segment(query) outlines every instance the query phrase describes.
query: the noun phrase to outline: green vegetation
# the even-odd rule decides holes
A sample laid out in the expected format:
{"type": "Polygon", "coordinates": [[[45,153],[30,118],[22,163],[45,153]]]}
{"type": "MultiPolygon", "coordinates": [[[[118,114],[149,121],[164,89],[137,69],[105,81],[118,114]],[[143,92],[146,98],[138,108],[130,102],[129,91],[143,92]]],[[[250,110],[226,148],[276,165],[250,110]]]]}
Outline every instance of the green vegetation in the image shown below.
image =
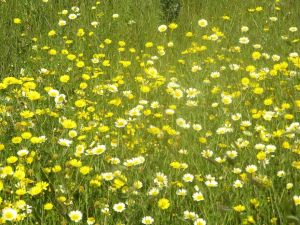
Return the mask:
{"type": "Polygon", "coordinates": [[[129,0],[76,1],[56,0],[1,0],[0,5],[0,64],[0,224],[89,224],[108,225],[171,224],[178,225],[233,224],[300,224],[300,136],[300,56],[300,2],[296,0],[243,1],[239,0],[151,0],[147,1],[129,0]]]}

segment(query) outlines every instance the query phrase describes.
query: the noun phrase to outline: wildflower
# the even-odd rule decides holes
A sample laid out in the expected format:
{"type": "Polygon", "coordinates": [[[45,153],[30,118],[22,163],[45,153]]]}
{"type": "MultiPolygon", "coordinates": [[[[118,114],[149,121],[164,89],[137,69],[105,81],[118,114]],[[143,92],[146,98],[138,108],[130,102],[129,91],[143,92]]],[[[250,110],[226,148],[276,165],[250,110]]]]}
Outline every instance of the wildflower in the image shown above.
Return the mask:
{"type": "Polygon", "coordinates": [[[153,188],[149,190],[148,195],[151,196],[157,196],[159,193],[160,192],[158,188],[153,188]]]}
{"type": "Polygon", "coordinates": [[[187,194],[187,190],[185,189],[180,189],[176,191],[176,194],[179,196],[186,196],[187,194]]]}
{"type": "Polygon", "coordinates": [[[223,96],[222,99],[223,104],[228,105],[232,103],[232,97],[230,96],[223,96]]]}
{"type": "Polygon", "coordinates": [[[48,95],[51,97],[57,97],[59,95],[59,91],[54,89],[50,89],[48,92],[48,95]]]}
{"type": "Polygon", "coordinates": [[[51,36],[49,37],[54,36],[56,35],[56,31],[54,30],[52,30],[48,32],[48,36],[51,36]]]}
{"type": "Polygon", "coordinates": [[[60,25],[61,27],[66,25],[67,24],[65,20],[60,19],[58,23],[59,27],[60,25]]]}
{"type": "Polygon", "coordinates": [[[204,220],[205,219],[199,218],[194,221],[194,225],[206,225],[206,221],[204,220]]]}
{"type": "Polygon", "coordinates": [[[114,14],[113,13],[112,18],[115,19],[119,18],[119,14],[114,14]]]}
{"type": "Polygon", "coordinates": [[[171,30],[175,30],[178,26],[178,24],[174,23],[169,24],[168,26],[171,30]]]}
{"type": "Polygon", "coordinates": [[[25,156],[29,154],[29,151],[26,149],[21,149],[23,150],[19,150],[17,153],[17,155],[21,157],[25,156]]]}
{"type": "Polygon", "coordinates": [[[182,178],[184,182],[193,182],[194,178],[195,177],[191,174],[184,174],[183,178],[182,178]]]}
{"type": "Polygon", "coordinates": [[[66,83],[70,80],[70,76],[68,75],[64,75],[60,77],[60,82],[65,83],[66,83]]]}
{"type": "Polygon", "coordinates": [[[93,225],[96,221],[94,217],[88,217],[87,220],[87,224],[89,225],[93,225]]]}
{"type": "Polygon", "coordinates": [[[119,213],[123,212],[124,211],[126,207],[124,203],[121,202],[113,205],[113,210],[119,213]]]}
{"type": "Polygon", "coordinates": [[[184,210],[184,219],[187,220],[193,220],[193,221],[199,218],[199,217],[195,212],[191,212],[186,210],[185,212],[184,210]]]}
{"type": "Polygon", "coordinates": [[[69,147],[71,146],[69,145],[71,145],[73,141],[66,139],[61,138],[58,140],[58,144],[62,146],[69,147]]]}
{"type": "Polygon", "coordinates": [[[75,14],[71,14],[67,17],[71,20],[73,20],[77,18],[77,15],[75,14]]]}
{"type": "Polygon", "coordinates": [[[246,32],[250,30],[249,29],[247,26],[242,26],[241,29],[242,32],[246,32]]]}
{"type": "Polygon", "coordinates": [[[151,224],[153,224],[154,220],[151,216],[145,216],[147,217],[143,217],[142,222],[142,223],[146,225],[151,224]]]}
{"type": "Polygon", "coordinates": [[[169,208],[170,204],[170,201],[169,200],[165,198],[160,198],[162,199],[159,199],[158,203],[158,207],[164,210],[169,208]]]}
{"type": "MultiPolygon", "coordinates": [[[[213,179],[214,180],[209,180],[205,182],[205,185],[209,187],[217,187],[218,186],[218,182],[217,181],[213,179]]],[[[216,161],[218,161],[217,159],[216,161]]]]}
{"type": "Polygon", "coordinates": [[[79,171],[80,171],[81,174],[85,175],[89,173],[92,169],[92,168],[88,166],[85,166],[81,167],[79,171]]]}
{"type": "Polygon", "coordinates": [[[158,31],[161,32],[161,33],[166,31],[168,27],[165,25],[161,25],[158,27],[158,31]]]}
{"type": "Polygon", "coordinates": [[[251,173],[255,173],[257,171],[257,167],[254,165],[248,165],[246,168],[246,172],[251,173]]]}
{"type": "Polygon", "coordinates": [[[36,91],[29,91],[26,95],[29,100],[34,101],[40,99],[41,97],[40,93],[39,93],[36,91]]]}
{"type": "Polygon", "coordinates": [[[248,44],[249,42],[249,38],[247,37],[243,37],[239,38],[239,43],[244,44],[248,44]]]}
{"type": "Polygon", "coordinates": [[[114,174],[110,172],[106,172],[108,173],[101,173],[101,176],[104,180],[109,181],[113,180],[114,178],[114,174]]]}
{"type": "Polygon", "coordinates": [[[234,211],[238,212],[242,212],[245,211],[246,207],[245,209],[245,206],[242,205],[238,205],[233,207],[234,211]]]}
{"type": "Polygon", "coordinates": [[[199,201],[203,201],[204,199],[204,197],[202,193],[201,192],[197,192],[192,195],[192,196],[195,202],[196,200],[198,202],[199,201]]]}
{"type": "Polygon", "coordinates": [[[51,203],[46,203],[45,205],[44,203],[44,208],[45,210],[49,210],[53,209],[53,204],[51,203]]]}
{"type": "Polygon", "coordinates": [[[199,19],[201,20],[198,20],[198,25],[203,28],[207,26],[208,24],[207,20],[203,19],[199,19]]]}
{"type": "Polygon", "coordinates": [[[67,129],[72,129],[77,127],[77,125],[75,121],[68,119],[62,121],[62,126],[67,129]]]}
{"type": "Polygon", "coordinates": [[[300,196],[295,195],[294,197],[293,195],[293,200],[295,205],[297,206],[300,205],[300,196]]]}
{"type": "Polygon", "coordinates": [[[76,223],[81,221],[82,219],[82,215],[81,211],[77,210],[69,212],[68,216],[69,216],[72,221],[76,222],[76,223]]]}
{"type": "Polygon", "coordinates": [[[92,21],[94,22],[91,22],[91,25],[96,28],[99,24],[100,23],[96,21],[92,21]]]}
{"type": "Polygon", "coordinates": [[[124,118],[120,118],[116,120],[115,125],[117,128],[121,128],[125,127],[128,123],[127,120],[123,119],[124,118]]]}
{"type": "Polygon", "coordinates": [[[298,28],[296,27],[290,27],[289,30],[290,32],[294,32],[298,31],[298,28]]]}
{"type": "Polygon", "coordinates": [[[16,24],[21,24],[22,22],[23,21],[19,18],[14,18],[13,22],[16,24]]]}
{"type": "Polygon", "coordinates": [[[104,145],[97,145],[97,146],[91,149],[91,153],[95,155],[99,155],[105,152],[106,150],[106,146],[104,145]]]}
{"type": "Polygon", "coordinates": [[[243,182],[241,180],[238,180],[234,181],[233,187],[236,188],[242,188],[243,186],[243,182]]]}
{"type": "Polygon", "coordinates": [[[167,186],[168,184],[168,179],[166,175],[163,173],[160,172],[156,173],[156,178],[155,176],[154,183],[155,183],[160,187],[167,186]]]}
{"type": "Polygon", "coordinates": [[[274,22],[278,20],[278,18],[276,17],[269,17],[270,21],[274,22]]]}
{"type": "Polygon", "coordinates": [[[2,209],[2,217],[4,221],[12,221],[16,219],[18,214],[16,210],[12,208],[7,207],[7,208],[2,209]]]}
{"type": "Polygon", "coordinates": [[[76,64],[76,65],[78,68],[82,68],[86,65],[85,64],[83,61],[78,61],[76,64]]]}

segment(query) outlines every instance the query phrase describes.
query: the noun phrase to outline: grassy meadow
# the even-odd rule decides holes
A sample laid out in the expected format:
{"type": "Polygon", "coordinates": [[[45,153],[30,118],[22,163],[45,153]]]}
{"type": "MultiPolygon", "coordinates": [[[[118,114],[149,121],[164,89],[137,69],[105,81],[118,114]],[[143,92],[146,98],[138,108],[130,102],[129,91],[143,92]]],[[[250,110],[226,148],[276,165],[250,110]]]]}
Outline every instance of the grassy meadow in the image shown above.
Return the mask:
{"type": "Polygon", "coordinates": [[[87,224],[104,225],[139,225],[146,224],[169,225],[235,225],[246,224],[269,225],[300,225],[300,0],[147,0],[72,0],[0,0],[0,224],[47,225],[87,224]],[[166,20],[166,11],[162,10],[161,2],[180,2],[178,18],[166,20]]]}

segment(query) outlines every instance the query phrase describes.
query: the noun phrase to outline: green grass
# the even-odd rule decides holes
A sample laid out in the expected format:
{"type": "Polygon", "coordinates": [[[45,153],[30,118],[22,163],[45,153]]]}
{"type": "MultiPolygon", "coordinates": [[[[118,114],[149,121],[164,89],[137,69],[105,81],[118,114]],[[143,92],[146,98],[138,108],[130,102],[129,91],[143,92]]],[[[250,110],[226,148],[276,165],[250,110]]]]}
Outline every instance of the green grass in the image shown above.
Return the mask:
{"type": "Polygon", "coordinates": [[[300,2],[296,0],[266,1],[216,0],[181,0],[181,12],[175,22],[179,27],[160,33],[157,28],[163,24],[168,25],[163,18],[159,0],[142,1],[132,0],[72,1],[52,0],[48,2],[7,0],[0,2],[0,64],[0,160],[1,224],[76,224],[68,214],[76,209],[82,212],[82,218],[77,224],[87,224],[87,219],[92,216],[98,225],[139,225],[145,216],[151,216],[156,224],[201,224],[200,220],[184,218],[184,211],[195,212],[209,224],[300,224],[300,210],[299,171],[300,167],[299,126],[300,95],[299,76],[300,60],[299,56],[300,2]],[[53,89],[66,96],[61,105],[48,92],[53,89]],[[106,151],[98,155],[89,153],[96,145],[106,145],[106,151]],[[16,210],[17,216],[13,221],[5,220],[7,209],[16,210]],[[126,203],[126,209],[120,214],[113,209],[114,203],[126,203]],[[68,19],[74,5],[79,8],[80,16],[73,20],[68,19]],[[171,204],[165,209],[158,206],[159,199],[167,198],[171,204]],[[163,173],[168,181],[163,185],[156,181],[158,173],[163,173]],[[127,160],[142,157],[145,161],[129,166],[127,160]],[[194,192],[202,192],[204,201],[193,201],[194,192]],[[119,118],[126,119],[127,123],[122,129],[115,124],[119,118]],[[58,143],[60,139],[73,140],[69,148],[58,143]],[[195,97],[187,97],[188,88],[194,88],[197,93],[195,97]],[[193,182],[185,182],[182,177],[191,173],[194,177],[193,182]],[[208,24],[205,28],[197,25],[200,19],[208,20],[208,24]],[[258,169],[252,174],[245,168],[254,164],[258,169]],[[249,37],[249,44],[239,43],[240,37],[249,37]],[[217,187],[210,187],[206,184],[210,180],[217,181],[217,187]],[[238,180],[244,185],[240,189],[232,185],[238,180]],[[177,195],[179,189],[187,190],[186,196],[177,195]],[[44,207],[45,203],[51,203],[54,207],[48,211],[44,207]],[[205,150],[210,150],[213,156],[204,158],[205,150]],[[60,18],[67,22],[66,26],[57,25],[60,18]],[[20,149],[27,149],[29,154],[21,156],[20,149]],[[249,27],[249,32],[241,32],[242,25],[249,27]],[[153,188],[159,189],[157,195],[149,194],[153,188]],[[114,173],[112,179],[107,179],[105,173],[114,173]],[[26,213],[22,200],[31,209],[26,213]],[[221,77],[213,78],[213,72],[219,72],[221,77]],[[13,23],[15,18],[20,18],[22,22],[18,24],[13,23]],[[203,127],[198,132],[195,127],[198,123],[203,127]],[[55,30],[56,35],[48,36],[50,30],[55,30]],[[230,152],[237,153],[236,157],[230,158],[230,152]],[[85,150],[83,154],[78,151],[82,145],[85,150]],[[202,67],[200,71],[193,71],[196,66],[202,67]],[[90,24],[94,21],[98,22],[96,28],[90,24]],[[245,209],[238,213],[237,205],[245,209]],[[84,31],[84,35],[78,36],[78,31],[84,31]],[[66,15],[61,14],[63,10],[69,10],[66,15]],[[67,59],[72,55],[77,57],[73,60],[67,59]],[[113,18],[113,14],[119,14],[119,18],[113,18]],[[284,175],[278,175],[278,171],[284,171],[284,175]],[[35,138],[45,136],[46,140],[35,138]],[[79,99],[85,103],[81,107],[79,99]],[[41,189],[41,181],[46,182],[41,189]],[[292,32],[295,26],[299,31],[292,32]],[[235,120],[237,113],[241,118],[235,120]],[[22,136],[21,142],[15,141],[22,136]],[[276,16],[277,21],[270,21],[276,16]]]}

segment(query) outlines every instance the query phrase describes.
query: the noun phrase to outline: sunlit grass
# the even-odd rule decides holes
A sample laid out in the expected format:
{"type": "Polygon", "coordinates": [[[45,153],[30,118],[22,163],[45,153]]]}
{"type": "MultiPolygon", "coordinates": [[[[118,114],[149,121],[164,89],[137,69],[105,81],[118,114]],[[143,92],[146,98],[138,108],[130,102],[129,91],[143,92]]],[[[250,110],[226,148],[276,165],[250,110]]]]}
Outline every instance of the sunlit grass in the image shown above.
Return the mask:
{"type": "Polygon", "coordinates": [[[300,8],[299,1],[276,0],[264,1],[215,1],[181,0],[181,10],[176,21],[167,23],[164,19],[159,0],[145,1],[62,1],[19,1],[0,1],[0,44],[2,52],[0,56],[0,149],[1,153],[0,178],[0,224],[97,224],[102,225],[175,224],[300,224],[300,201],[299,180],[300,159],[299,118],[300,100],[299,67],[299,38],[300,8]]]}

